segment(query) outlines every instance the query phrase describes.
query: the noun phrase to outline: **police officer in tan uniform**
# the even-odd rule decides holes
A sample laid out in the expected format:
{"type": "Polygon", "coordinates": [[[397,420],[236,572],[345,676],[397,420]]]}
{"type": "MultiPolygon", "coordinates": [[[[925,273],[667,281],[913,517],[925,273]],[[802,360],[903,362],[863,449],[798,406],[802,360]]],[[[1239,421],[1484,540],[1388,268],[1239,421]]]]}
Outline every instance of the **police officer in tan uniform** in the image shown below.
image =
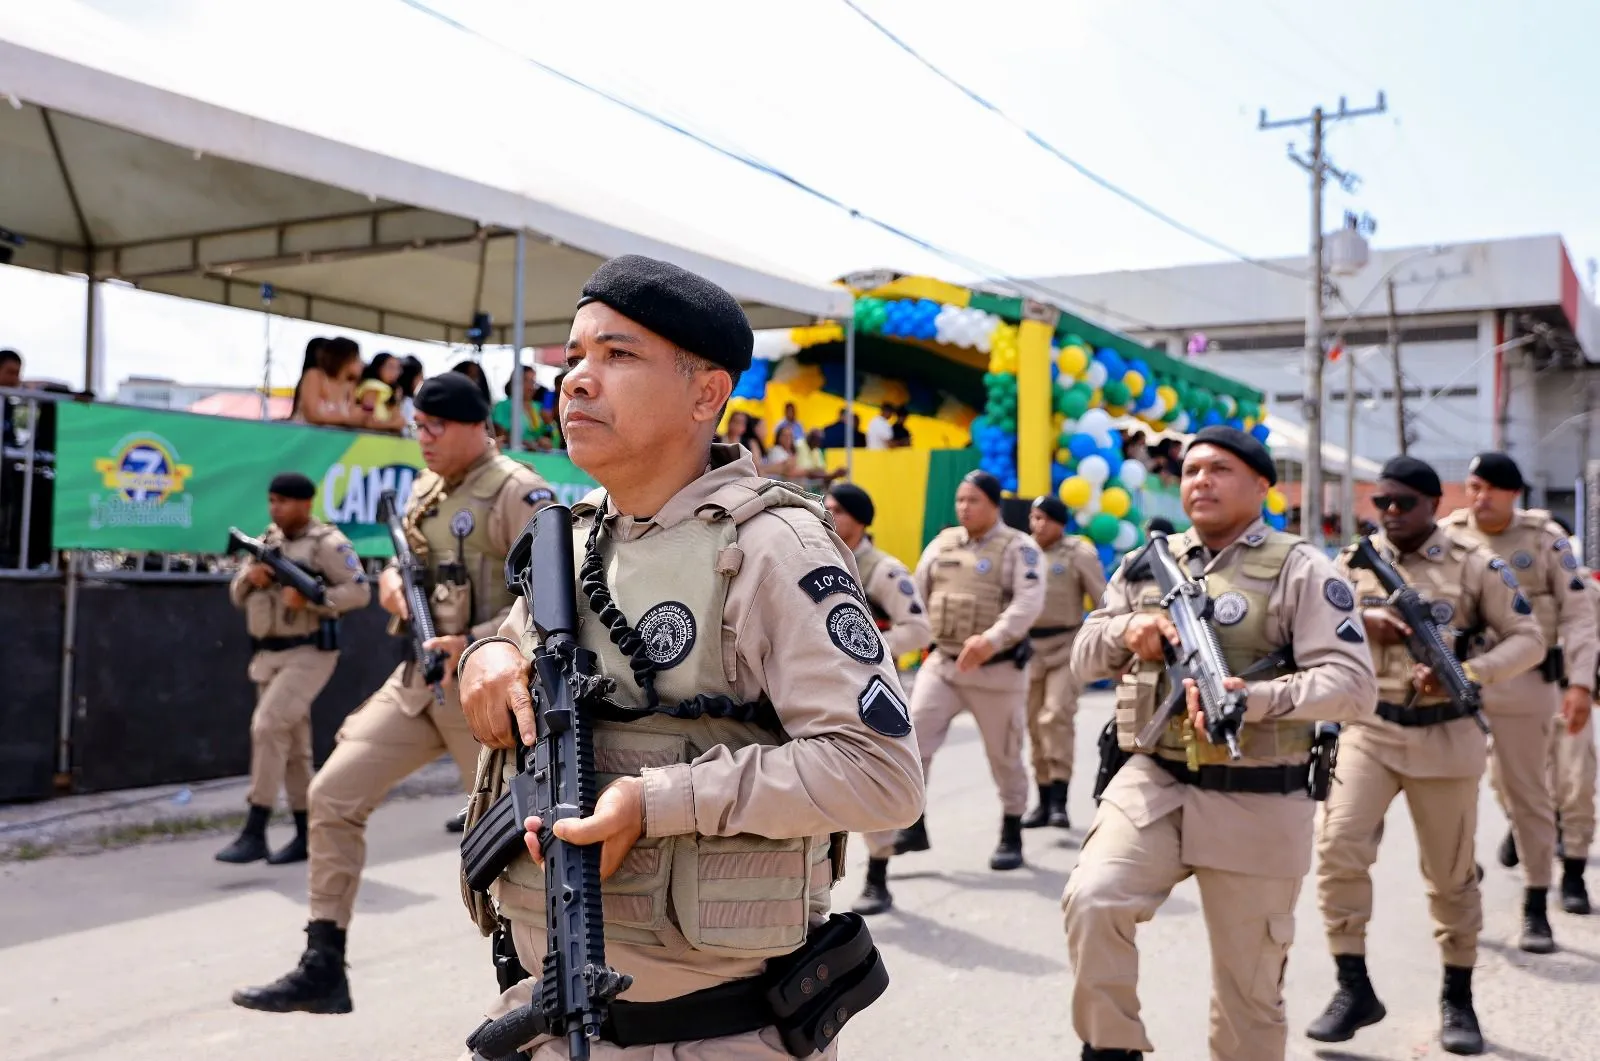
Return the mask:
{"type": "Polygon", "coordinates": [[[1474,457],[1465,482],[1469,507],[1452,513],[1440,522],[1486,546],[1510,566],[1539,623],[1548,653],[1542,665],[1485,691],[1485,708],[1492,726],[1490,781],[1511,823],[1498,855],[1503,866],[1516,866],[1520,852],[1525,883],[1521,950],[1546,954],[1556,949],[1547,914],[1548,889],[1552,881],[1556,842],[1555,810],[1548,777],[1549,748],[1560,717],[1575,718],[1592,702],[1597,649],[1595,614],[1578,575],[1578,563],[1561,528],[1544,511],[1515,508],[1525,484],[1518,465],[1504,453],[1489,452],[1474,457]]]}
{"type": "MultiPolygon", "coordinates": [[[[927,647],[931,640],[931,627],[921,594],[903,564],[877,547],[866,531],[875,518],[875,507],[868,492],[853,483],[837,483],[823,500],[841,540],[852,550],[860,575],[860,584],[877,625],[885,639],[892,659],[927,647]]],[[[896,834],[891,831],[867,835],[869,857],[864,888],[851,909],[866,916],[879,913],[892,907],[893,899],[887,885],[887,866],[896,834]]]]}
{"type": "MultiPolygon", "coordinates": [[[[511,596],[504,579],[504,561],[511,544],[536,511],[554,499],[548,484],[528,467],[500,454],[485,429],[490,407],[475,383],[462,374],[450,372],[426,380],[414,399],[416,432],[427,469],[414,480],[402,520],[412,549],[424,566],[436,634],[427,646],[447,654],[445,681],[437,689],[427,686],[413,660],[400,665],[373,695],[343,721],[334,750],[310,786],[309,943],[296,968],[272,984],[235,991],[232,1001],[246,1008],[276,1012],[348,1013],[353,1008],[345,968],[345,943],[366,856],[366,819],[397,782],[446,752],[454,759],[465,783],[472,777],[479,750],[460,708],[453,667],[469,640],[494,634],[510,612],[511,596]]],[[[399,570],[392,562],[379,578],[378,602],[398,620],[390,632],[401,633],[409,615],[399,570]]]]}
{"type": "Polygon", "coordinates": [[[310,706],[331,677],[338,659],[337,620],[342,614],[367,606],[372,592],[351,543],[339,530],[310,516],[316,485],[302,473],[286,472],[275,476],[267,488],[270,524],[260,540],[314,574],[326,587],[323,605],[313,604],[291,587],[275,585],[272,567],[258,561],[243,565],[230,584],[230,601],[246,614],[246,625],[254,650],[247,673],[256,687],[256,706],[251,719],[251,765],[247,820],[239,837],[215,855],[218,861],[241,864],[265,859],[270,865],[297,862],[307,858],[307,802],[312,773],[310,706]],[[295,824],[295,838],[276,852],[267,852],[266,828],[281,788],[285,793],[295,824]]]}
{"type": "MultiPolygon", "coordinates": [[[[1088,616],[1073,647],[1073,666],[1081,681],[1118,676],[1115,725],[1119,746],[1130,754],[1106,788],[1063,898],[1068,949],[1075,970],[1072,1017],[1088,1061],[1133,1061],[1152,1049],[1138,1013],[1136,926],[1152,917],[1178,881],[1196,877],[1212,953],[1209,1055],[1215,1061],[1283,1061],[1287,1038],[1281,979],[1294,933],[1294,906],[1310,863],[1314,804],[1308,793],[1315,721],[1348,722],[1371,715],[1378,688],[1349,585],[1324,555],[1298,537],[1271,530],[1260,516],[1267,490],[1277,477],[1267,448],[1242,431],[1216,425],[1196,433],[1184,457],[1180,500],[1194,527],[1169,542],[1175,560],[1204,579],[1214,604],[1212,627],[1232,675],[1226,684],[1249,692],[1239,761],[1205,741],[1197,691],[1188,690],[1188,717],[1174,717],[1152,749],[1137,749],[1135,739],[1167,695],[1163,643],[1179,639],[1144,565],[1124,563],[1110,581],[1104,607],[1088,616]]],[[[1189,975],[1183,982],[1196,987],[1206,978],[1189,975]]]]}
{"type": "MultiPolygon", "coordinates": [[[[617,684],[611,699],[652,713],[632,723],[595,722],[595,765],[601,790],[592,816],[556,822],[555,834],[573,843],[601,845],[607,963],[633,979],[591,1055],[598,1061],[668,1056],[719,1061],[788,1058],[759,977],[769,960],[796,956],[828,914],[830,888],[841,875],[843,834],[893,828],[912,821],[922,806],[923,786],[911,724],[890,654],[860,592],[855,563],[820,505],[789,485],[761,477],[748,450],[711,441],[736,376],[751,364],[752,334],[739,303],[711,282],[667,263],[628,255],[603,264],[585,285],[569,342],[561,421],[570,456],[602,486],[574,509],[581,644],[617,684]],[[650,1044],[670,1025],[697,1042],[624,1049],[607,1036],[650,1044]],[[715,712],[680,718],[679,705],[714,700],[715,712]],[[612,637],[636,648],[625,656],[612,637]]],[[[460,680],[466,717],[485,747],[469,817],[475,822],[506,776],[514,744],[536,734],[528,696],[530,627],[520,599],[497,636],[474,643],[461,661],[460,680]]],[[[540,868],[523,856],[492,885],[493,910],[479,892],[467,895],[481,931],[505,918],[523,969],[540,970],[545,953],[546,900],[540,868]]],[[[534,1061],[567,1058],[566,1038],[541,1036],[526,1045],[534,1061]]],[[[508,989],[490,1012],[497,1016],[529,1001],[537,976],[508,989]]],[[[859,970],[852,964],[806,985],[824,999],[859,970]]]]}
{"type": "MultiPolygon", "coordinates": [[[[974,470],[961,481],[955,497],[958,526],[944,530],[927,546],[916,568],[914,582],[928,603],[935,644],[913,683],[910,705],[925,776],[956,715],[969,711],[977,723],[1003,811],[999,842],[988,863],[994,871],[1014,870],[1023,864],[1021,821],[1027,802],[1027,776],[1021,753],[1026,721],[1027,664],[1032,648],[1026,637],[1044,603],[1045,585],[1038,547],[1025,535],[1000,520],[1001,485],[991,473],[974,470]]],[[[893,839],[895,855],[930,849],[924,816],[893,839]]],[[[882,850],[883,837],[868,837],[871,850],[882,850]]]]}
{"type": "MultiPolygon", "coordinates": [[[[1550,758],[1550,783],[1559,820],[1558,855],[1562,859],[1561,904],[1566,913],[1586,915],[1592,911],[1584,874],[1595,831],[1597,760],[1592,710],[1584,709],[1566,713],[1555,727],[1550,758]]],[[[1600,584],[1591,570],[1581,569],[1580,574],[1592,607],[1600,618],[1600,584]]]]}
{"type": "MultiPolygon", "coordinates": [[[[1446,1052],[1480,1054],[1485,1047],[1472,1002],[1471,985],[1483,915],[1474,852],[1479,788],[1488,757],[1486,736],[1468,713],[1439,692],[1437,680],[1406,649],[1407,626],[1385,603],[1388,595],[1371,570],[1352,568],[1353,546],[1340,557],[1341,572],[1352,581],[1379,676],[1377,715],[1354,723],[1340,736],[1339,780],[1323,807],[1317,844],[1319,900],[1338,973],[1338,988],[1326,1009],[1306,1031],[1310,1039],[1340,1043],[1387,1015],[1367,975],[1364,940],[1374,901],[1371,875],[1388,810],[1395,796],[1404,793],[1414,823],[1423,874],[1444,965],[1441,1042],[1446,1052]]],[[[1436,525],[1442,486],[1433,467],[1404,455],[1384,465],[1373,498],[1383,530],[1371,543],[1428,602],[1442,633],[1473,629],[1487,635],[1494,647],[1476,653],[1462,666],[1469,678],[1487,687],[1538,665],[1545,647],[1530,605],[1500,558],[1460,533],[1436,525]]]]}
{"type": "Polygon", "coordinates": [[[1081,687],[1071,668],[1071,646],[1084,617],[1086,598],[1094,609],[1101,605],[1107,581],[1094,546],[1080,536],[1064,534],[1068,514],[1065,504],[1052,494],[1036,498],[1030,511],[1030,533],[1042,552],[1046,587],[1045,604],[1029,635],[1033,648],[1028,697],[1028,730],[1033,770],[1040,802],[1022,821],[1023,828],[1051,827],[1070,828],[1067,799],[1075,751],[1075,716],[1081,687]]]}

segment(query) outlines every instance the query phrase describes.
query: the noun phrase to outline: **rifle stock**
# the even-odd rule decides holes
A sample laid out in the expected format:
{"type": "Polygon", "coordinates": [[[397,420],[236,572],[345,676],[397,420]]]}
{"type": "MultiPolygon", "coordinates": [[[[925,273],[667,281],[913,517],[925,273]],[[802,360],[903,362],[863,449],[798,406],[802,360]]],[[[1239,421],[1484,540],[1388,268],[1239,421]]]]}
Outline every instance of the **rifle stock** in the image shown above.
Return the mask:
{"type": "Polygon", "coordinates": [[[411,548],[400,519],[396,492],[392,489],[381,492],[377,507],[377,514],[387,527],[401,577],[410,617],[409,622],[413,657],[425,683],[433,688],[436,700],[443,702],[442,684],[447,653],[424,646],[436,636],[431,608],[423,581],[423,569],[411,548]]]}

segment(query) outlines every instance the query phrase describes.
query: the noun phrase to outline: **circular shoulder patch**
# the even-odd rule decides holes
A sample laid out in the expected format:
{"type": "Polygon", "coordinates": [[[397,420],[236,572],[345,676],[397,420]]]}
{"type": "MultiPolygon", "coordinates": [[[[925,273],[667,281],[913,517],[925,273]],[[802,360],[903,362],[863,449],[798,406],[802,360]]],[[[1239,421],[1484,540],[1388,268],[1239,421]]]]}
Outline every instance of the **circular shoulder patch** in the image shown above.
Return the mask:
{"type": "Polygon", "coordinates": [[[1213,618],[1219,625],[1230,626],[1236,624],[1244,618],[1249,608],[1248,600],[1239,591],[1230,591],[1213,601],[1213,618]]]}
{"type": "Polygon", "coordinates": [[[832,609],[826,619],[827,630],[830,638],[839,649],[856,660],[868,664],[879,664],[884,658],[885,652],[882,637],[870,619],[855,604],[841,603],[832,609]]]}
{"type": "Polygon", "coordinates": [[[976,566],[976,570],[978,574],[987,574],[992,568],[992,564],[989,558],[983,557],[978,559],[976,566]]]}
{"type": "Polygon", "coordinates": [[[1527,552],[1522,550],[1518,550],[1511,556],[1511,562],[1514,567],[1519,570],[1527,570],[1533,566],[1533,557],[1527,552]]]}
{"type": "Polygon", "coordinates": [[[1455,611],[1453,604],[1445,600],[1434,600],[1430,606],[1430,613],[1435,622],[1440,625],[1448,625],[1454,617],[1455,611]]]}
{"type": "Polygon", "coordinates": [[[636,624],[636,631],[643,642],[647,658],[660,669],[669,669],[681,663],[688,656],[696,637],[696,621],[687,606],[675,601],[664,601],[648,609],[636,624]]]}
{"type": "Polygon", "coordinates": [[[1564,552],[1561,557],[1561,566],[1568,571],[1576,571],[1579,565],[1574,555],[1570,552],[1564,552]]]}
{"type": "Polygon", "coordinates": [[[907,596],[915,596],[915,584],[908,578],[902,578],[898,584],[899,592],[907,596]]]}
{"type": "Polygon", "coordinates": [[[470,535],[475,527],[475,520],[472,511],[464,508],[457,511],[451,518],[449,526],[453,535],[458,538],[464,538],[470,535]]]}
{"type": "Polygon", "coordinates": [[[1039,553],[1037,549],[1031,546],[1023,546],[1020,550],[1021,557],[1026,565],[1033,566],[1039,561],[1039,553]]]}
{"type": "Polygon", "coordinates": [[[1323,588],[1323,595],[1330,605],[1341,611],[1348,612],[1353,610],[1355,602],[1353,592],[1347,582],[1337,577],[1330,577],[1325,582],[1323,588]]]}

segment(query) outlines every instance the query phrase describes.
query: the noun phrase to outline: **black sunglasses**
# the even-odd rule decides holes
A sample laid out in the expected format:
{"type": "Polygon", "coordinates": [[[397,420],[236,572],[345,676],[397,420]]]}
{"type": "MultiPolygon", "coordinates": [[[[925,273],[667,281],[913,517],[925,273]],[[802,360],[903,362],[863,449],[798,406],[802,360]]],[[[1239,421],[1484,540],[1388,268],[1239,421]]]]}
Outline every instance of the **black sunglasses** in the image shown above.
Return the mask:
{"type": "Polygon", "coordinates": [[[1382,512],[1392,507],[1402,514],[1411,512],[1420,503],[1420,498],[1413,495],[1373,495],[1371,501],[1376,510],[1382,512]]]}

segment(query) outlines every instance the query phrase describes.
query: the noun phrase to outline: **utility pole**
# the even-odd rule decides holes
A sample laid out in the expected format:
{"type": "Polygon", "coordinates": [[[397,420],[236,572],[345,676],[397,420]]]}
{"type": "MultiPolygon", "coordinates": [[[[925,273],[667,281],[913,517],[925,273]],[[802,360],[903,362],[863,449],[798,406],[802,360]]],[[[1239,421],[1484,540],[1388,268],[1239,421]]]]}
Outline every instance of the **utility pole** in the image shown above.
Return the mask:
{"type": "Polygon", "coordinates": [[[1398,454],[1404,456],[1408,448],[1404,385],[1400,354],[1400,334],[1396,309],[1395,282],[1392,276],[1387,282],[1388,343],[1394,381],[1394,406],[1396,418],[1398,454]]]}
{"type": "Polygon", "coordinates": [[[1309,124],[1312,136],[1310,152],[1302,158],[1291,143],[1288,157],[1309,174],[1311,195],[1310,295],[1308,302],[1305,354],[1305,383],[1302,406],[1307,438],[1306,463],[1301,506],[1301,534],[1315,545],[1322,547],[1323,485],[1322,449],[1323,439],[1323,376],[1326,358],[1322,337],[1325,284],[1323,253],[1323,184],[1331,174],[1346,191],[1354,191],[1359,179],[1334,167],[1324,156],[1324,128],[1327,122],[1386,113],[1386,99],[1380,90],[1375,107],[1351,110],[1342,96],[1337,111],[1327,112],[1319,105],[1307,116],[1269,122],[1265,108],[1261,109],[1258,129],[1265,130],[1309,124]]]}

